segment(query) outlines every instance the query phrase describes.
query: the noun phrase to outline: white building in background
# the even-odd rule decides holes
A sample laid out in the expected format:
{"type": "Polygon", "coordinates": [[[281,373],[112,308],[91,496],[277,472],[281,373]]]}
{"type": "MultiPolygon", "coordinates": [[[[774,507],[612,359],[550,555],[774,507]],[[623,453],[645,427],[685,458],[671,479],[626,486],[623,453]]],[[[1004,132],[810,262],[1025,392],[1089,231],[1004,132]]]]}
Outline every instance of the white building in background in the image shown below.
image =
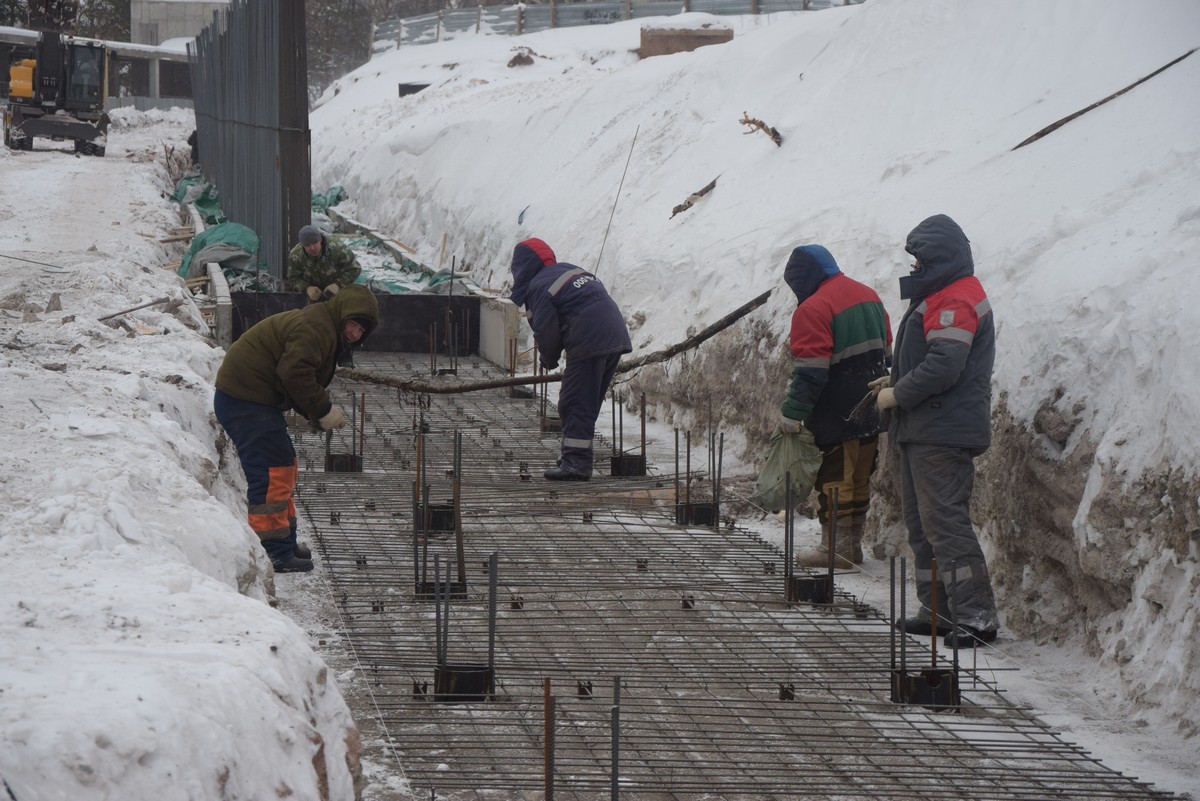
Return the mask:
{"type": "Polygon", "coordinates": [[[198,35],[204,28],[212,23],[214,11],[225,11],[229,6],[228,0],[130,0],[131,24],[131,41],[138,44],[159,45],[171,39],[185,38],[190,39],[198,35]]]}

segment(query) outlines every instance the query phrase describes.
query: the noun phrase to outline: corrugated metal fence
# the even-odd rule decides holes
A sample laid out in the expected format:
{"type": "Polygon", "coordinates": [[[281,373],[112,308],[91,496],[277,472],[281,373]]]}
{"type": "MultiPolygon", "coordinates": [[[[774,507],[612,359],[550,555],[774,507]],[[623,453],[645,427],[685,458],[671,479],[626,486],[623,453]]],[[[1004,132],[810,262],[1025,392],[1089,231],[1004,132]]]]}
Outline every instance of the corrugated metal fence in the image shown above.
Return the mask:
{"type": "Polygon", "coordinates": [[[642,2],[627,0],[599,0],[595,2],[561,3],[551,0],[547,4],[479,7],[468,9],[446,10],[409,18],[385,20],[376,27],[373,38],[376,49],[392,44],[406,45],[437,42],[446,33],[486,30],[496,34],[517,35],[555,28],[598,24],[691,12],[703,12],[718,15],[747,15],[823,9],[836,5],[858,4],[863,0],[649,0],[642,2]]]}
{"type": "Polygon", "coordinates": [[[253,229],[261,238],[260,257],[275,278],[284,276],[286,256],[298,229],[311,221],[311,189],[304,3],[300,0],[282,0],[267,3],[233,0],[227,12],[214,14],[214,23],[203,31],[189,51],[192,56],[192,81],[202,168],[206,178],[218,189],[222,210],[229,219],[253,229]]]}

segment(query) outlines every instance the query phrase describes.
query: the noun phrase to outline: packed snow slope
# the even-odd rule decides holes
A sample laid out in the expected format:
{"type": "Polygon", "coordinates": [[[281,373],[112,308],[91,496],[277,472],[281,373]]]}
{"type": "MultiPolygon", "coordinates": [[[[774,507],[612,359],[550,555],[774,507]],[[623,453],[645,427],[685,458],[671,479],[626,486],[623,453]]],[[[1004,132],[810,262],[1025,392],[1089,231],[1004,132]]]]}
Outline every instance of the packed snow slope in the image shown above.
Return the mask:
{"type": "Polygon", "coordinates": [[[270,564],[245,520],[245,479],[212,414],[212,381],[224,353],[207,339],[208,328],[175,271],[162,267],[181,247],[159,242],[179,221],[162,161],[165,145],[178,149],[194,124],[191,112],[149,113],[115,111],[106,158],[76,157],[69,144],[37,139],[33,152],[0,152],[0,511],[0,798],[58,800],[351,799],[359,767],[358,730],[331,675],[295,623],[269,606],[270,564]],[[118,315],[158,299],[169,301],[118,315]]]}
{"type": "MultiPolygon", "coordinates": [[[[635,51],[646,20],[509,37],[480,34],[384,52],[327,90],[312,114],[314,185],[345,185],[351,214],[420,249],[425,263],[449,262],[452,253],[482,286],[503,285],[513,244],[532,235],[548,240],[561,259],[595,270],[631,320],[636,352],[665,347],[782,281],[782,268],[793,246],[826,244],[849,274],[878,288],[895,323],[904,311],[895,280],[909,271],[905,234],[929,214],[949,213],[972,239],[978,273],[993,302],[999,334],[994,397],[997,441],[982,467],[977,512],[1009,630],[1034,640],[1078,638],[1126,694],[1130,714],[1196,734],[1200,700],[1200,543],[1200,360],[1188,356],[1185,337],[1200,327],[1197,256],[1200,246],[1200,53],[1024,147],[1030,135],[1121,90],[1200,45],[1200,15],[1194,0],[1080,0],[965,3],[955,0],[868,0],[862,5],[815,12],[721,19],[696,13],[663,22],[732,27],[733,41],[687,53],[639,60],[635,51]],[[715,178],[717,187],[678,215],[671,211],[715,178]],[[782,145],[741,121],[745,115],[779,131],[782,145]],[[397,98],[397,83],[429,83],[419,94],[397,98]]],[[[692,362],[722,397],[721,423],[744,429],[747,459],[773,421],[787,368],[781,341],[795,299],[784,289],[722,345],[715,339],[692,362]]],[[[676,365],[651,398],[659,415],[677,421],[698,387],[676,365]]],[[[894,505],[876,517],[882,545],[897,527],[894,505]]]]}
{"type": "MultiPolygon", "coordinates": [[[[905,233],[930,213],[950,213],[972,238],[980,278],[1002,304],[997,316],[1006,347],[996,380],[1017,415],[1031,416],[1050,382],[1068,387],[1067,403],[1085,399],[1106,444],[1133,472],[1167,455],[1191,472],[1198,467],[1200,408],[1188,395],[1200,382],[1200,365],[1169,332],[1195,330],[1200,308],[1184,289],[1195,286],[1195,244],[1200,225],[1200,103],[1194,102],[1200,56],[1190,58],[1024,149],[1012,150],[1034,132],[1107,96],[1200,44],[1200,16],[1191,0],[1163,0],[1144,7],[1115,0],[966,4],[950,0],[906,0],[768,17],[723,19],[695,13],[696,23],[734,26],[731,43],[639,62],[635,53],[643,21],[544,32],[520,38],[481,35],[389,51],[330,87],[312,116],[315,186],[345,183],[356,213],[438,258],[443,236],[480,281],[501,284],[514,243],[533,234],[548,240],[561,259],[595,268],[615,200],[617,205],[598,273],[630,317],[645,315],[638,345],[675,341],[681,321],[708,322],[761,290],[778,286],[788,252],[799,243],[823,242],[851,275],[877,285],[895,319],[903,311],[894,283],[912,261],[902,250],[905,233]],[[719,175],[717,187],[694,207],[672,219],[671,209],[719,175]],[[781,132],[782,147],[738,122],[747,113],[781,132]],[[423,92],[397,99],[396,82],[430,82],[423,92]],[[531,52],[532,66],[505,66],[520,49],[531,52]]],[[[781,311],[795,301],[781,292],[774,300],[781,311]]]]}

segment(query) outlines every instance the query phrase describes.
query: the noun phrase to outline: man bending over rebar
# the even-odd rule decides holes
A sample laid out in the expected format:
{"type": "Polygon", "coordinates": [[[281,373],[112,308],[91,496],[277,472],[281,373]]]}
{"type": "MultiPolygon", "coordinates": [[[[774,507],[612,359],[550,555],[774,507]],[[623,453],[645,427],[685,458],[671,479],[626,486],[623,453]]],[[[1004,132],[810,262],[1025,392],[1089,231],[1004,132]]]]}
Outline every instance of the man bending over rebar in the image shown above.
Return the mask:
{"type": "Polygon", "coordinates": [[[535,238],[522,241],[515,247],[511,266],[514,282],[511,298],[513,302],[526,308],[543,369],[555,369],[565,350],[567,361],[559,396],[558,408],[562,426],[562,447],[559,465],[544,472],[544,478],[554,481],[585,481],[590,479],[593,466],[593,441],[595,426],[604,398],[622,355],[633,350],[628,329],[622,313],[595,275],[577,266],[558,262],[553,251],[544,241],[535,238]]]}

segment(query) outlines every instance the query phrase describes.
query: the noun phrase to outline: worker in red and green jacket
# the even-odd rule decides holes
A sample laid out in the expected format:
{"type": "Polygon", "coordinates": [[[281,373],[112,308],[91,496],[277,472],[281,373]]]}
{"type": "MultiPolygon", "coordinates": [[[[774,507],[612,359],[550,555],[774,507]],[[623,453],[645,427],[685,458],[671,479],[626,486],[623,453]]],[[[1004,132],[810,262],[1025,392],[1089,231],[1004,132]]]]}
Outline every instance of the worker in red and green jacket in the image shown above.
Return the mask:
{"type": "Polygon", "coordinates": [[[790,344],[794,365],[787,396],[781,407],[781,430],[794,433],[802,425],[810,431],[823,456],[816,482],[823,539],[821,549],[798,552],[797,562],[813,567],[828,564],[831,534],[839,564],[862,564],[861,540],[870,498],[870,476],[875,468],[880,420],[875,412],[855,419],[850,413],[869,391],[868,383],[886,373],[890,360],[892,339],[889,320],[881,299],[873,289],[846,276],[825,246],[809,244],[794,249],[784,269],[784,279],[799,301],[791,320],[790,344]],[[831,497],[836,486],[838,497],[836,529],[831,531],[831,497]]]}

